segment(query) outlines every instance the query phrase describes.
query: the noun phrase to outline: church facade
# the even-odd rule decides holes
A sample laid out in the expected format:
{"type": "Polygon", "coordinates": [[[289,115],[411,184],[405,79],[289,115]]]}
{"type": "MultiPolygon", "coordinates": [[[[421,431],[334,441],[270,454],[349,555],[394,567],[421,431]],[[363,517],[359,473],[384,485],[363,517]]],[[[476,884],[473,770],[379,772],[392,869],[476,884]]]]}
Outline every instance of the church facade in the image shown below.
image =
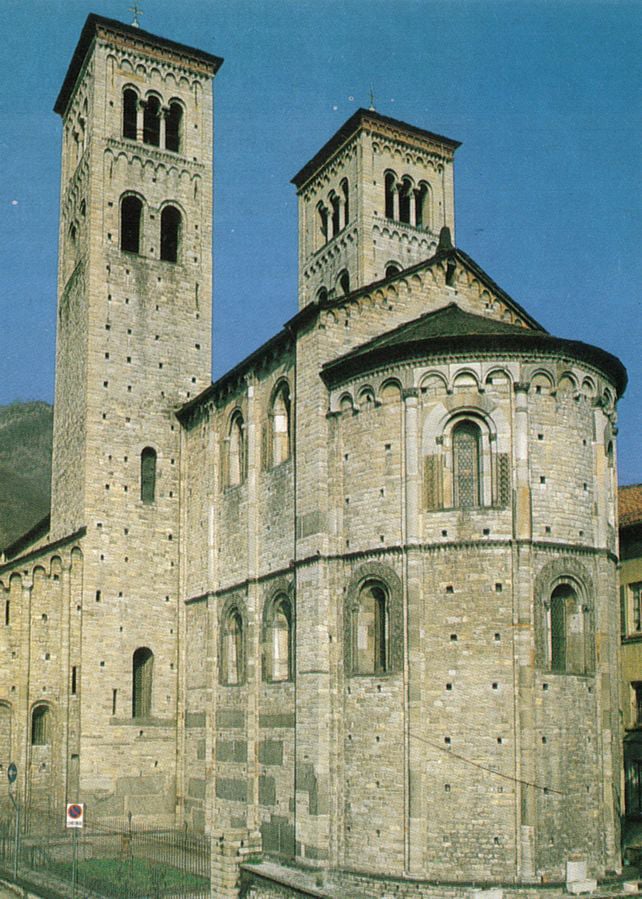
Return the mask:
{"type": "Polygon", "coordinates": [[[353,895],[373,876],[403,885],[434,881],[525,884],[564,879],[568,859],[585,859],[591,877],[618,870],[621,751],[618,662],[615,405],[627,381],[620,361],[596,347],[552,336],[454,243],[454,158],[458,142],[366,109],[357,111],[293,179],[299,199],[299,309],[283,330],[216,382],[211,384],[212,82],[222,59],[93,14],[85,26],[55,106],[63,121],[56,389],[51,517],[5,552],[0,571],[0,764],[17,761],[23,802],[61,807],[66,800],[84,800],[92,817],[163,821],[213,835],[213,896],[237,895],[238,866],[248,851],[329,873],[353,895]]]}

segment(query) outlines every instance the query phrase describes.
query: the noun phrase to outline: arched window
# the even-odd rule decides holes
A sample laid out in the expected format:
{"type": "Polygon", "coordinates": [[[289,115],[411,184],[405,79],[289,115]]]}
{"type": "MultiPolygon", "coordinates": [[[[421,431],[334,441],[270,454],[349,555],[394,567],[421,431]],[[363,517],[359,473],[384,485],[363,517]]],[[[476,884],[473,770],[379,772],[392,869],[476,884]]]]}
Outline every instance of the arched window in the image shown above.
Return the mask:
{"type": "Polygon", "coordinates": [[[265,674],[267,681],[280,682],[292,680],[293,675],[292,668],[292,611],[290,602],[286,594],[280,594],[269,605],[265,637],[265,674]]]}
{"type": "Polygon", "coordinates": [[[150,96],[145,103],[143,118],[143,139],[144,143],[156,146],[160,146],[160,100],[155,96],[150,96]]]}
{"type": "Polygon", "coordinates": [[[393,172],[386,172],[385,177],[385,216],[390,219],[394,219],[395,209],[394,195],[396,190],[396,178],[393,172]]]}
{"type": "Polygon", "coordinates": [[[397,274],[401,271],[401,267],[396,263],[392,262],[387,265],[385,269],[385,278],[391,277],[397,274]]]}
{"type": "Polygon", "coordinates": [[[421,182],[418,189],[415,191],[416,213],[416,227],[430,227],[429,202],[429,189],[426,182],[421,182]]]}
{"type": "Polygon", "coordinates": [[[136,140],[137,136],[137,118],[138,96],[134,90],[130,89],[126,89],[123,93],[123,113],[122,132],[124,138],[136,140]]]}
{"type": "Polygon", "coordinates": [[[120,244],[121,250],[137,254],[140,253],[140,248],[143,202],[138,197],[129,195],[124,197],[121,202],[121,213],[120,244]]]}
{"type": "Polygon", "coordinates": [[[233,416],[231,420],[228,438],[227,481],[227,486],[234,486],[242,483],[245,477],[245,454],[244,431],[244,422],[241,413],[237,412],[233,416]]]}
{"type": "Polygon", "coordinates": [[[343,205],[344,209],[343,222],[344,226],[348,224],[350,220],[349,186],[348,179],[343,179],[340,185],[343,196],[343,205]]]}
{"type": "Polygon", "coordinates": [[[332,224],[331,233],[332,237],[338,234],[341,229],[340,212],[340,201],[338,196],[333,192],[330,196],[330,201],[332,213],[331,224],[332,224]]]}
{"type": "Polygon", "coordinates": [[[152,504],[155,500],[156,471],[157,455],[156,451],[150,447],[145,447],[141,454],[141,466],[140,489],[141,500],[145,504],[152,504]]]}
{"type": "Polygon", "coordinates": [[[404,223],[411,223],[411,201],[414,200],[414,196],[411,181],[407,178],[403,178],[399,192],[399,220],[404,223]]]}
{"type": "Polygon", "coordinates": [[[452,433],[453,469],[453,505],[458,508],[467,509],[478,507],[481,503],[480,478],[480,428],[474,423],[467,420],[457,425],[452,433]]]}
{"type": "Polygon", "coordinates": [[[383,584],[375,581],[364,584],[359,593],[356,625],[354,629],[355,645],[353,655],[358,673],[369,674],[385,673],[389,668],[389,618],[387,594],[383,584]]]}
{"type": "Polygon", "coordinates": [[[182,221],[182,217],[180,211],[175,207],[170,205],[164,207],[161,214],[161,225],[160,256],[161,260],[176,263],[178,258],[182,221]]]}
{"type": "Polygon", "coordinates": [[[175,152],[180,152],[183,110],[181,105],[176,102],[170,102],[166,120],[165,149],[175,152]]]}
{"type": "Polygon", "coordinates": [[[153,664],[154,657],[153,653],[148,647],[140,647],[133,653],[132,688],[132,718],[146,718],[151,716],[152,704],[153,664]]]}
{"type": "Polygon", "coordinates": [[[231,608],[226,615],[222,631],[221,679],[223,684],[230,685],[238,685],[243,681],[244,661],[244,635],[243,620],[239,608],[231,608]]]}
{"type": "Polygon", "coordinates": [[[318,290],[316,299],[320,303],[325,303],[328,299],[328,290],[324,287],[322,287],[318,290]]]}
{"type": "Polygon", "coordinates": [[[343,295],[347,295],[350,291],[350,279],[349,274],[347,270],[343,270],[339,275],[338,279],[338,283],[341,291],[343,295]]]}
{"type": "Polygon", "coordinates": [[[566,606],[569,588],[564,585],[555,589],[551,597],[550,616],[550,654],[551,670],[558,672],[566,671],[566,606]]]}
{"type": "Polygon", "coordinates": [[[329,217],[327,208],[320,202],[317,206],[318,236],[319,234],[318,246],[321,246],[329,240],[329,217]]]}
{"type": "Polygon", "coordinates": [[[271,412],[271,442],[272,464],[276,466],[288,459],[290,455],[290,420],[291,414],[290,391],[288,382],[282,382],[274,396],[271,412]]]}
{"type": "Polygon", "coordinates": [[[586,674],[590,671],[592,654],[590,645],[591,633],[590,608],[583,604],[578,593],[570,583],[563,583],[554,588],[550,596],[549,619],[549,662],[551,671],[559,673],[586,674]]]}
{"type": "Polygon", "coordinates": [[[51,742],[50,711],[49,707],[45,705],[39,705],[34,707],[32,714],[32,720],[31,741],[32,745],[47,745],[51,742]]]}

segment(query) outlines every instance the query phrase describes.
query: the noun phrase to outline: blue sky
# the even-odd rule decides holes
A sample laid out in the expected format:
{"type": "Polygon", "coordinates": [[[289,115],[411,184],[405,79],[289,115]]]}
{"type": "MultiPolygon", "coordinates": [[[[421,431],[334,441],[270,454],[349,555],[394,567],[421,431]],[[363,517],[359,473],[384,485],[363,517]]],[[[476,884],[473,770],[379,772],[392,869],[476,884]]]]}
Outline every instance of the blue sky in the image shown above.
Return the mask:
{"type": "MultiPolygon", "coordinates": [[[[642,482],[642,338],[641,57],[639,49],[642,3],[611,0],[288,0],[144,0],[143,28],[226,58],[216,81],[215,130],[215,278],[214,373],[217,377],[275,332],[296,310],[296,198],[290,178],[359,106],[367,106],[372,84],[378,111],[464,142],[456,158],[457,243],[553,334],[599,345],[618,355],[629,369],[630,385],[620,407],[619,462],[622,483],[642,482]]],[[[91,12],[131,22],[128,0],[0,0],[0,23],[5,51],[0,96],[0,312],[0,401],[53,398],[60,121],[51,110],[87,13],[91,12]]]]}

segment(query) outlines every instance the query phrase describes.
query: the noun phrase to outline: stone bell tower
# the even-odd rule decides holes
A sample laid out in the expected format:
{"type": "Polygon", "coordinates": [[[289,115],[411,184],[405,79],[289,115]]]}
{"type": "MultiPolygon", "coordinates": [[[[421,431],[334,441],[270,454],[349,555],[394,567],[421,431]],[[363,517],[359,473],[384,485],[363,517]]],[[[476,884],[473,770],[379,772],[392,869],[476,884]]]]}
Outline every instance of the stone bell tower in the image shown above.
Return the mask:
{"type": "Polygon", "coordinates": [[[110,19],[89,15],[54,108],[63,120],[56,380],[51,537],[55,540],[85,528],[82,620],[80,787],[85,802],[93,800],[96,814],[173,812],[178,622],[179,432],[173,411],[210,384],[212,262],[212,79],[223,60],[110,19]],[[132,774],[148,778],[143,802],[130,810],[127,784],[132,774]]]}
{"type": "Polygon", "coordinates": [[[428,258],[436,251],[441,227],[448,226],[454,239],[454,153],[460,143],[369,110],[359,109],[293,178],[299,196],[299,305],[304,306],[326,296],[340,296],[428,258]]]}

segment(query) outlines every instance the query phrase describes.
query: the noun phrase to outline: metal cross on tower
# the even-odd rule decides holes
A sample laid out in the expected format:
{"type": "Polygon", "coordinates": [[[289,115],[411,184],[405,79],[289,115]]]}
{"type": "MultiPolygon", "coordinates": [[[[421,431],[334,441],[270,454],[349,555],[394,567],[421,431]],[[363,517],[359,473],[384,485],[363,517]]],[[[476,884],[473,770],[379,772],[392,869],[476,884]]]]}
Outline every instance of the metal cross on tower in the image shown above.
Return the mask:
{"type": "Polygon", "coordinates": [[[138,2],[135,1],[129,9],[133,16],[132,27],[140,27],[139,17],[143,15],[143,11],[138,2]]]}

